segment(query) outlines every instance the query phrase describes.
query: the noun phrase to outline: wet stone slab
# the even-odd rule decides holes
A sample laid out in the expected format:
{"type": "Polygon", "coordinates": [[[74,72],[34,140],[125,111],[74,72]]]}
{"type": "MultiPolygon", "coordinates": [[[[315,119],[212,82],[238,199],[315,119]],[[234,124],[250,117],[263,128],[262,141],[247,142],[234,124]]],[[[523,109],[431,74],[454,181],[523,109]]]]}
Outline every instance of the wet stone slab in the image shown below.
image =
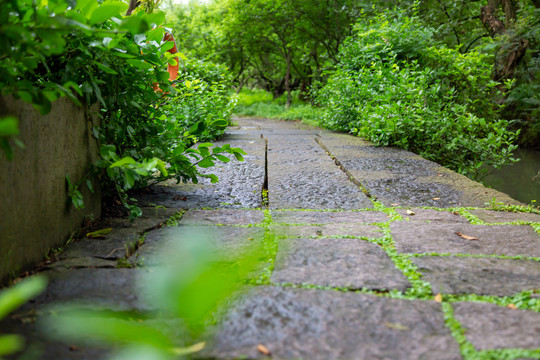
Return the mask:
{"type": "Polygon", "coordinates": [[[431,209],[426,209],[412,208],[410,209],[397,209],[396,211],[402,216],[405,221],[417,222],[440,223],[470,223],[467,219],[461,216],[457,213],[446,211],[439,211],[431,209]]]}
{"type": "Polygon", "coordinates": [[[487,303],[460,302],[453,304],[455,317],[462,325],[465,330],[465,336],[473,345],[476,349],[481,350],[511,348],[536,349],[540,348],[540,313],[523,310],[511,309],[487,303]]]}
{"type": "Polygon", "coordinates": [[[218,224],[229,225],[249,225],[263,222],[264,218],[264,214],[262,211],[244,210],[190,210],[183,214],[181,221],[181,224],[201,225],[214,225],[218,224]]]}
{"type": "Polygon", "coordinates": [[[380,223],[387,222],[389,219],[385,213],[377,211],[343,211],[333,212],[311,211],[272,211],[271,213],[272,219],[274,223],[293,224],[333,224],[340,223],[363,224],[380,223]]]}
{"type": "Polygon", "coordinates": [[[339,149],[357,149],[359,150],[365,147],[370,147],[375,148],[373,144],[358,137],[345,134],[335,133],[332,132],[330,133],[321,134],[319,140],[326,147],[330,150],[339,149]]]}
{"type": "Polygon", "coordinates": [[[30,312],[26,314],[16,313],[0,321],[0,328],[8,334],[16,334],[22,336],[26,341],[24,351],[24,355],[16,354],[10,358],[17,359],[61,360],[97,360],[110,358],[112,354],[110,350],[73,341],[65,342],[58,341],[53,339],[60,337],[55,329],[50,330],[45,333],[41,330],[42,318],[34,313],[30,312]]]}
{"type": "Polygon", "coordinates": [[[98,258],[110,260],[114,260],[126,257],[126,247],[130,247],[140,239],[144,233],[151,230],[163,226],[173,216],[177,214],[177,210],[173,209],[149,207],[142,207],[143,216],[134,220],[133,222],[126,218],[113,218],[105,219],[98,224],[92,231],[109,228],[112,229],[110,233],[103,235],[104,239],[92,239],[87,237],[83,237],[74,241],[66,246],[63,252],[58,255],[58,258],[62,260],[76,258],[98,258]]]}
{"type": "Polygon", "coordinates": [[[100,258],[90,257],[79,257],[77,258],[68,258],[53,262],[44,266],[45,269],[55,269],[59,270],[64,269],[69,269],[92,268],[117,268],[117,261],[104,259],[100,258]]]}
{"type": "Polygon", "coordinates": [[[522,221],[525,222],[536,222],[540,223],[540,215],[532,213],[519,213],[479,209],[477,210],[470,210],[471,214],[478,217],[481,220],[487,223],[501,223],[522,221]]]}
{"type": "MultiPolygon", "coordinates": [[[[248,154],[243,162],[233,160],[227,163],[219,163],[208,169],[202,169],[201,173],[212,173],[219,177],[219,184],[212,184],[210,180],[205,178],[199,179],[199,184],[177,184],[173,180],[160,185],[153,186],[150,193],[143,193],[136,196],[140,204],[153,204],[178,209],[225,208],[237,209],[242,208],[258,208],[262,206],[262,199],[261,194],[265,176],[264,164],[265,144],[264,140],[259,139],[250,141],[235,141],[231,146],[243,148],[248,154]]],[[[216,145],[223,145],[219,141],[216,145]]]]}
{"type": "Polygon", "coordinates": [[[540,257],[540,236],[536,234],[531,226],[525,225],[491,225],[445,224],[426,224],[406,222],[397,222],[390,225],[391,232],[396,244],[396,249],[403,253],[425,253],[458,254],[523,256],[532,257],[540,257]],[[468,240],[455,233],[457,232],[467,236],[475,237],[479,240],[468,240]]]}
{"type": "Polygon", "coordinates": [[[106,306],[118,310],[140,310],[145,311],[152,308],[145,304],[138,294],[138,281],[141,275],[148,271],[143,269],[102,269],[54,270],[45,271],[40,274],[48,277],[49,283],[45,291],[22,308],[22,311],[27,311],[31,308],[37,308],[55,303],[74,302],[96,306],[106,306]]]}
{"type": "Polygon", "coordinates": [[[415,159],[404,157],[386,157],[368,158],[358,157],[358,154],[354,154],[355,156],[350,159],[339,159],[342,165],[348,170],[369,171],[388,171],[397,177],[411,175],[418,176],[430,176],[437,175],[437,171],[439,167],[437,164],[423,159],[415,159]]]}
{"type": "Polygon", "coordinates": [[[384,234],[378,226],[368,225],[346,224],[341,224],[336,224],[314,225],[306,226],[284,225],[279,225],[271,226],[270,229],[277,235],[283,237],[320,237],[343,236],[361,237],[370,238],[379,238],[384,236],[384,234]]]}
{"type": "Polygon", "coordinates": [[[280,166],[271,166],[269,171],[277,174],[281,172],[282,176],[269,176],[269,204],[271,209],[361,209],[372,208],[372,204],[363,192],[346,178],[345,174],[336,173],[331,175],[325,174],[315,171],[297,173],[292,169],[280,166]]]}
{"type": "Polygon", "coordinates": [[[369,193],[380,201],[386,206],[405,206],[418,207],[425,206],[446,208],[460,205],[463,197],[462,193],[445,184],[421,182],[416,175],[405,175],[398,177],[394,177],[379,179],[371,179],[371,174],[365,171],[349,170],[355,179],[359,180],[369,193]]]}
{"type": "Polygon", "coordinates": [[[70,244],[59,256],[60,259],[64,259],[84,257],[95,257],[105,259],[114,260],[126,257],[126,246],[131,247],[133,243],[137,242],[142,237],[136,232],[126,228],[124,229],[115,229],[103,239],[94,239],[82,238],[70,244]]]}
{"type": "Polygon", "coordinates": [[[459,347],[445,326],[440,304],[429,301],[411,301],[381,298],[369,295],[343,292],[272,287],[260,287],[253,290],[250,295],[238,303],[233,309],[202,356],[212,356],[219,359],[242,358],[267,358],[256,350],[259,344],[263,344],[271,351],[273,359],[310,359],[314,360],[351,359],[397,359],[401,360],[414,359],[460,359],[459,347]]]}
{"type": "Polygon", "coordinates": [[[360,239],[284,239],[279,241],[279,250],[276,258],[274,273],[271,280],[276,283],[308,284],[313,285],[337,287],[345,287],[351,289],[395,290],[405,291],[410,285],[405,276],[398,270],[383,249],[375,244],[361,240],[360,239]]]}
{"type": "Polygon", "coordinates": [[[146,266],[158,266],[163,265],[163,254],[167,252],[178,250],[178,246],[182,246],[182,242],[194,241],[203,242],[207,244],[210,251],[223,260],[233,259],[242,252],[263,241],[264,235],[264,228],[247,228],[223,226],[215,226],[179,225],[181,226],[163,228],[152,232],[147,235],[144,243],[130,259],[134,262],[141,262],[146,266]]]}
{"type": "Polygon", "coordinates": [[[504,296],[511,296],[522,291],[540,289],[540,262],[532,260],[522,260],[487,258],[470,258],[426,256],[410,259],[418,267],[423,279],[430,283],[434,294],[440,293],[451,294],[470,294],[504,296]]]}
{"type": "Polygon", "coordinates": [[[326,154],[313,138],[296,138],[285,140],[281,138],[268,140],[268,178],[269,204],[271,209],[290,209],[294,208],[307,209],[353,209],[372,208],[371,202],[359,188],[349,180],[346,174],[342,172],[326,154]]]}
{"type": "Polygon", "coordinates": [[[350,174],[366,188],[369,193],[387,206],[428,206],[445,208],[459,206],[483,207],[495,197],[500,201],[509,204],[520,204],[508,196],[495,190],[486,188],[482,185],[415,154],[401,149],[369,146],[358,143],[354,145],[355,141],[347,138],[351,135],[341,135],[341,137],[322,137],[320,142],[342,165],[350,174]]]}

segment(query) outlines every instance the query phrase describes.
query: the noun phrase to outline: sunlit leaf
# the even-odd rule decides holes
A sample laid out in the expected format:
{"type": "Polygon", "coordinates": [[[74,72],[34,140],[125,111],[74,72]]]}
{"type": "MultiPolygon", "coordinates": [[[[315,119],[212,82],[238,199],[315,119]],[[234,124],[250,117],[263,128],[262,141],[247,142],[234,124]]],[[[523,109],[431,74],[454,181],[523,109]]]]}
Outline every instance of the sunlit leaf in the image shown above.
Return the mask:
{"type": "Polygon", "coordinates": [[[103,228],[105,229],[96,230],[98,231],[89,232],[85,235],[89,238],[93,238],[92,239],[103,237],[105,235],[109,234],[112,230],[112,228],[103,228]]]}
{"type": "Polygon", "coordinates": [[[0,136],[9,136],[18,135],[19,133],[19,124],[18,119],[14,116],[8,116],[4,117],[0,117],[0,136]]]}
{"type": "Polygon", "coordinates": [[[125,157],[118,161],[117,161],[110,165],[111,168],[117,167],[121,167],[128,164],[135,164],[136,162],[133,158],[129,157],[125,157]]]}
{"type": "Polygon", "coordinates": [[[7,355],[12,354],[24,348],[24,338],[19,335],[0,335],[0,356],[4,356],[7,355]]]}
{"type": "Polygon", "coordinates": [[[107,1],[102,4],[93,11],[89,16],[89,22],[92,24],[96,24],[104,22],[109,19],[113,17],[117,17],[121,16],[121,14],[127,10],[128,5],[125,3],[117,1],[107,1]]]}
{"type": "Polygon", "coordinates": [[[127,63],[137,68],[144,70],[148,70],[152,68],[153,66],[149,63],[141,59],[129,59],[128,58],[127,63]]]}
{"type": "Polygon", "coordinates": [[[23,280],[12,287],[4,289],[0,291],[0,319],[3,319],[8,314],[43,291],[46,287],[47,283],[47,278],[43,276],[33,276],[23,280]]]}

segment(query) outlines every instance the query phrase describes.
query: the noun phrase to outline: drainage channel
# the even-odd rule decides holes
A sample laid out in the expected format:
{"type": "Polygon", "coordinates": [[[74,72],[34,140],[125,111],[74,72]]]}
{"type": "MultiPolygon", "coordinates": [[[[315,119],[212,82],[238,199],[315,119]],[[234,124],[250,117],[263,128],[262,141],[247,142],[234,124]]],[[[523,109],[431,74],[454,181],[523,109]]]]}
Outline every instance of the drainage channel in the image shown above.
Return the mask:
{"type": "Polygon", "coordinates": [[[317,137],[313,138],[319,145],[327,154],[334,162],[347,176],[349,180],[361,189],[361,190],[368,198],[372,198],[372,196],[362,183],[353,176],[351,172],[344,167],[337,157],[335,157],[322,141],[317,137]]]}

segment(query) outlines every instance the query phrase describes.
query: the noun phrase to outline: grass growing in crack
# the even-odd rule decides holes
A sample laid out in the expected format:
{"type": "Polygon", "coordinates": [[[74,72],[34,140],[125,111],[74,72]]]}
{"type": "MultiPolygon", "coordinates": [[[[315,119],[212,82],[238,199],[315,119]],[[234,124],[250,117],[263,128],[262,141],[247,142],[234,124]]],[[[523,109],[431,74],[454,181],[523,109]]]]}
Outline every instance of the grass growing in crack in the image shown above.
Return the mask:
{"type": "Polygon", "coordinates": [[[469,212],[470,208],[454,208],[450,211],[457,213],[468,220],[470,224],[477,225],[485,225],[485,222],[476,216],[469,212]]]}
{"type": "Polygon", "coordinates": [[[470,360],[475,359],[476,353],[477,353],[473,345],[469,342],[465,336],[465,330],[462,326],[460,322],[455,318],[453,308],[451,304],[442,302],[442,308],[444,315],[445,324],[458,344],[460,348],[461,355],[466,359],[470,360]]]}
{"type": "Polygon", "coordinates": [[[186,210],[178,210],[175,214],[170,217],[166,222],[166,226],[171,227],[177,227],[179,222],[183,216],[185,214],[186,210]]]}
{"type": "Polygon", "coordinates": [[[497,254],[492,255],[472,254],[463,254],[441,253],[416,253],[412,254],[410,252],[407,256],[414,258],[427,257],[427,256],[436,257],[447,257],[470,258],[490,258],[499,259],[522,260],[527,260],[536,261],[540,262],[540,257],[529,257],[521,255],[514,256],[500,255],[495,255],[497,254]]]}
{"type": "Polygon", "coordinates": [[[271,212],[268,210],[264,210],[264,219],[262,225],[264,226],[265,230],[263,241],[263,248],[265,253],[265,257],[261,262],[265,263],[265,267],[261,271],[256,278],[248,281],[249,284],[254,285],[266,285],[270,284],[270,280],[274,269],[278,248],[278,238],[270,228],[273,224],[271,212]]]}
{"type": "Polygon", "coordinates": [[[464,359],[471,360],[508,360],[522,358],[538,358],[540,355],[540,349],[527,350],[525,349],[498,349],[477,351],[472,344],[466,337],[466,330],[455,317],[453,308],[451,303],[443,302],[442,307],[444,314],[445,324],[460,347],[460,352],[464,359]]]}
{"type": "Polygon", "coordinates": [[[372,208],[354,209],[306,209],[296,208],[293,208],[289,209],[273,209],[270,211],[275,212],[322,212],[320,213],[329,212],[373,212],[378,211],[372,208]]]}
{"type": "Polygon", "coordinates": [[[521,349],[497,349],[491,350],[478,351],[470,360],[497,360],[532,359],[540,359],[540,349],[531,350],[521,349]]]}
{"type": "Polygon", "coordinates": [[[262,197],[262,206],[266,208],[269,206],[269,202],[268,191],[267,189],[262,189],[261,195],[262,197]]]}
{"type": "Polygon", "coordinates": [[[540,207],[533,205],[537,202],[534,199],[530,204],[525,206],[523,205],[507,205],[501,202],[498,202],[494,197],[491,202],[489,205],[491,206],[486,209],[491,210],[508,212],[525,213],[529,213],[540,214],[540,207]]]}
{"type": "Polygon", "coordinates": [[[452,295],[448,294],[443,296],[444,301],[449,303],[466,301],[469,302],[491,303],[503,307],[514,306],[519,309],[532,311],[536,312],[540,312],[540,298],[536,298],[532,297],[533,291],[525,291],[509,296],[495,296],[471,294],[463,295],[452,295]]]}

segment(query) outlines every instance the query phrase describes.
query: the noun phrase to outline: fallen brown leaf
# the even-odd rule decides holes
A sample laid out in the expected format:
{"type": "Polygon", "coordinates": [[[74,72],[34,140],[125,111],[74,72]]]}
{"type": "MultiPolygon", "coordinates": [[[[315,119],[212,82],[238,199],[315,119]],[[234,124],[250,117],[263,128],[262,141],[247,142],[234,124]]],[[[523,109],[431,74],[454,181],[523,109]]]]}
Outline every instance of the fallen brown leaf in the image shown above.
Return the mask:
{"type": "Polygon", "coordinates": [[[175,196],[174,195],[173,200],[179,200],[186,201],[187,199],[187,197],[183,197],[176,195],[178,196],[175,196]]]}
{"type": "Polygon", "coordinates": [[[513,309],[517,309],[517,306],[514,304],[510,304],[506,306],[508,307],[507,308],[513,309]]]}
{"type": "Polygon", "coordinates": [[[71,345],[70,347],[69,345],[69,350],[72,351],[77,351],[79,350],[77,346],[75,345],[71,345]]]}
{"type": "Polygon", "coordinates": [[[439,292],[436,296],[435,294],[434,301],[441,303],[439,302],[442,302],[442,296],[439,292]]]}
{"type": "Polygon", "coordinates": [[[455,234],[467,240],[479,240],[479,239],[473,236],[471,236],[465,235],[460,232],[455,232],[455,234]]]}
{"type": "Polygon", "coordinates": [[[432,200],[440,200],[440,198],[439,197],[436,197],[432,198],[432,200]]]}
{"type": "Polygon", "coordinates": [[[261,344],[260,343],[257,347],[257,350],[261,353],[270,357],[271,353],[268,348],[261,344]]]}

